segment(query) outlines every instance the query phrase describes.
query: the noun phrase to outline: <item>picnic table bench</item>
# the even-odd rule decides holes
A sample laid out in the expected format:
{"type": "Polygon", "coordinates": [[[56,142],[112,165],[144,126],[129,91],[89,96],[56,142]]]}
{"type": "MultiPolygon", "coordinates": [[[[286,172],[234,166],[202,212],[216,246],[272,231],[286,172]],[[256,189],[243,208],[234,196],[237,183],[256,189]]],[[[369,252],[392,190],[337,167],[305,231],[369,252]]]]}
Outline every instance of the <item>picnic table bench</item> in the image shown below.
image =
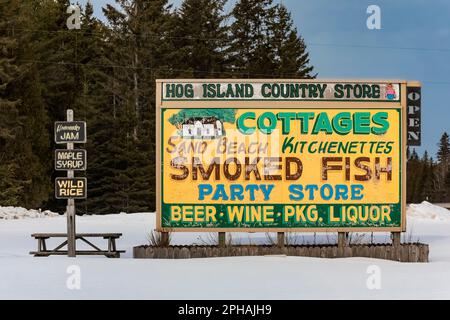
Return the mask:
{"type": "MultiPolygon", "coordinates": [[[[116,239],[118,239],[123,235],[120,233],[77,233],[74,239],[78,239],[89,245],[89,246],[95,250],[77,250],[76,255],[103,255],[110,258],[120,258],[120,254],[125,252],[125,250],[117,250],[116,245],[116,239]],[[108,249],[104,251],[85,238],[102,238],[108,241],[108,249]]],[[[30,235],[34,238],[38,240],[38,250],[29,253],[37,257],[44,257],[52,255],[66,255],[68,254],[67,250],[62,250],[63,247],[67,245],[67,237],[67,233],[37,233],[30,235]],[[66,238],[62,243],[53,249],[48,250],[46,240],[50,238],[66,238]]]]}

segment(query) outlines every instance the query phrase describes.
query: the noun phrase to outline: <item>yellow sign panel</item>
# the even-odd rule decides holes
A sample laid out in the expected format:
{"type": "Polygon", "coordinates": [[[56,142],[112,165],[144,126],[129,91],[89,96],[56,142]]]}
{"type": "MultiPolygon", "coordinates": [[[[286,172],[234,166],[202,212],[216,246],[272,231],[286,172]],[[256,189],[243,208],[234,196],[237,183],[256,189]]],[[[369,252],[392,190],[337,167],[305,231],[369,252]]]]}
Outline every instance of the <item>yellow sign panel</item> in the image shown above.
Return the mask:
{"type": "MultiPolygon", "coordinates": [[[[380,89],[372,82],[364,86],[384,94],[371,101],[284,101],[252,101],[244,97],[230,101],[223,99],[212,104],[208,99],[202,100],[201,88],[208,89],[207,83],[197,81],[193,86],[197,91],[184,100],[179,96],[171,100],[169,96],[178,83],[159,83],[158,118],[158,158],[162,169],[158,176],[158,229],[181,231],[201,230],[232,231],[279,231],[384,230],[399,231],[404,229],[404,160],[405,154],[403,125],[405,116],[401,96],[402,83],[386,83],[380,89]]],[[[257,87],[268,87],[268,83],[258,79],[257,87]]],[[[183,87],[190,81],[183,80],[183,87]]]]}

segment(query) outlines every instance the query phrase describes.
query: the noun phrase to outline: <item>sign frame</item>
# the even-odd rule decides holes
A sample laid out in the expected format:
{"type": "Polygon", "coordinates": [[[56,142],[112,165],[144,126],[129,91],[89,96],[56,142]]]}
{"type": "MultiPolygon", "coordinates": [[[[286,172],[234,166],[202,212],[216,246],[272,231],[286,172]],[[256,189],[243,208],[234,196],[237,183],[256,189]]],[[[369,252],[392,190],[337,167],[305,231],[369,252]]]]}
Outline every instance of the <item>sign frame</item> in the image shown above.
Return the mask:
{"type": "Polygon", "coordinates": [[[295,232],[406,232],[406,159],[407,137],[407,102],[406,91],[407,86],[421,86],[420,82],[401,80],[368,80],[336,79],[330,80],[308,79],[158,79],[156,83],[156,191],[156,230],[162,232],[295,232]],[[400,199],[401,211],[400,226],[390,227],[322,227],[312,228],[308,227],[278,228],[239,228],[233,227],[227,228],[215,227],[211,228],[207,227],[162,227],[162,173],[163,169],[162,156],[162,136],[161,131],[162,109],[172,109],[205,108],[217,109],[230,107],[230,102],[237,109],[241,108],[262,109],[279,108],[288,109],[317,108],[315,109],[356,108],[367,109],[396,108],[401,111],[400,128],[401,154],[400,179],[400,199]],[[229,82],[256,83],[320,83],[381,84],[396,83],[400,86],[399,101],[362,101],[340,100],[328,101],[278,100],[275,108],[273,100],[265,101],[240,99],[239,107],[236,107],[236,100],[201,100],[195,99],[181,100],[166,100],[162,98],[164,84],[171,83],[231,83],[229,82]]]}
{"type": "Polygon", "coordinates": [[[55,171],[66,171],[70,170],[77,171],[86,171],[87,169],[87,150],[85,149],[55,149],[54,157],[55,155],[54,164],[55,165],[54,167],[55,171]],[[58,152],[81,152],[83,155],[83,167],[78,169],[69,168],[58,168],[57,165],[57,156],[58,152]]]}

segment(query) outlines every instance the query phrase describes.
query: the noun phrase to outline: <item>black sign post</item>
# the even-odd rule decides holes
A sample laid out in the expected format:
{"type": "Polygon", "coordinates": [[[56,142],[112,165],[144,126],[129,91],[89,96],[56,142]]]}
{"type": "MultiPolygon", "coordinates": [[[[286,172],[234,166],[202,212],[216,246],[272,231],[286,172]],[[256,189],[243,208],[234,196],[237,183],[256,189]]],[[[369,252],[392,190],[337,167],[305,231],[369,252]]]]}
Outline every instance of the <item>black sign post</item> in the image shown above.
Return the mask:
{"type": "Polygon", "coordinates": [[[76,235],[75,220],[76,216],[75,207],[75,199],[82,199],[86,198],[87,188],[87,183],[86,178],[74,178],[74,170],[86,170],[86,154],[85,150],[74,150],[74,143],[86,143],[86,123],[81,121],[74,121],[74,117],[73,110],[68,109],[67,112],[67,122],[55,122],[55,142],[58,144],[66,144],[66,150],[55,150],[55,170],[67,170],[67,178],[56,178],[55,183],[55,197],[58,199],[67,199],[67,251],[69,257],[76,257],[76,235]]]}
{"type": "Polygon", "coordinates": [[[416,87],[408,86],[407,89],[407,144],[410,146],[421,146],[421,87],[416,87]]]}

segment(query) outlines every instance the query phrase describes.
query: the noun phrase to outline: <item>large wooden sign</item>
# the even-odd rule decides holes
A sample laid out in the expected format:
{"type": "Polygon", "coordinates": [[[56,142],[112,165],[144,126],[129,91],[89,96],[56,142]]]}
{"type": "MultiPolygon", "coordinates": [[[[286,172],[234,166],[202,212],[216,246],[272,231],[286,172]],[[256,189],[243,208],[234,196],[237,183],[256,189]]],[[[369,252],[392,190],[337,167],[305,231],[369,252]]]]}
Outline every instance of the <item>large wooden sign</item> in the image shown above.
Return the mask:
{"type": "Polygon", "coordinates": [[[158,160],[157,227],[159,231],[405,231],[405,209],[406,81],[332,81],[328,82],[295,80],[157,80],[157,124],[158,160]]]}

